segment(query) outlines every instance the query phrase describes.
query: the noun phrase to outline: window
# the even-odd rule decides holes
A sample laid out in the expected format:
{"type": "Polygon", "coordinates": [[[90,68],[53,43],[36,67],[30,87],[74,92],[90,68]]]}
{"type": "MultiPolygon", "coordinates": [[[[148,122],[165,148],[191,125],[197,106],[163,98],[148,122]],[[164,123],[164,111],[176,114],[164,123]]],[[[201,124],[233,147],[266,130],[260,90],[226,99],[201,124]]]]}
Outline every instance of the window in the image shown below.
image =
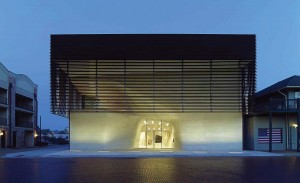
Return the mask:
{"type": "Polygon", "coordinates": [[[295,92],[295,99],[300,99],[300,92],[295,92]]]}

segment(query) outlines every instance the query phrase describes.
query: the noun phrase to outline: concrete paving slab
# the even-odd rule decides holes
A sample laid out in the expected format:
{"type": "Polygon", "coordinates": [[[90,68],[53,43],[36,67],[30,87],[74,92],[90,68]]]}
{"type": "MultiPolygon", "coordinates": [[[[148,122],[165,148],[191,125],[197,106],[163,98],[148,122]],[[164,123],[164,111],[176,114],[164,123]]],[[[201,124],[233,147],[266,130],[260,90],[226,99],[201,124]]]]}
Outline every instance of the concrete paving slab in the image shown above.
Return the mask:
{"type": "Polygon", "coordinates": [[[261,156],[300,156],[300,153],[293,152],[289,153],[278,153],[274,152],[272,153],[268,152],[254,151],[231,151],[233,152],[227,151],[162,151],[164,150],[158,151],[153,151],[145,150],[147,151],[140,150],[106,151],[89,151],[73,150],[69,150],[67,146],[55,148],[47,149],[42,149],[30,151],[13,153],[10,153],[5,156],[5,158],[18,158],[22,157],[22,158],[45,157],[68,158],[91,157],[95,157],[126,158],[136,158],[167,157],[233,157],[238,156],[242,157],[261,156]]]}

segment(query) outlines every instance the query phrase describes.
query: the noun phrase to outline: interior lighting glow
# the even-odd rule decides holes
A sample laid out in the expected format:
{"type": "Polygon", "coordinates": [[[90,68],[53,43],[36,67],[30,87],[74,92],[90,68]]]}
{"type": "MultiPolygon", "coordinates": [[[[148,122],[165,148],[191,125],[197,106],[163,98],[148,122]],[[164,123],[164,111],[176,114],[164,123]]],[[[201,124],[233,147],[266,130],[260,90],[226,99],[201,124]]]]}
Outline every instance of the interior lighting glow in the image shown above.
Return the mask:
{"type": "Polygon", "coordinates": [[[166,126],[169,126],[169,123],[166,123],[166,126]]]}
{"type": "Polygon", "coordinates": [[[4,134],[3,131],[0,131],[0,136],[2,136],[4,134]]]}
{"type": "Polygon", "coordinates": [[[148,121],[144,120],[144,124],[147,124],[147,122],[148,121]]]}
{"type": "Polygon", "coordinates": [[[161,125],[161,121],[160,120],[159,125],[161,125]]]}
{"type": "Polygon", "coordinates": [[[154,124],[154,121],[152,121],[152,124],[154,124]]]}
{"type": "Polygon", "coordinates": [[[291,125],[296,128],[299,126],[296,124],[291,125]]]}

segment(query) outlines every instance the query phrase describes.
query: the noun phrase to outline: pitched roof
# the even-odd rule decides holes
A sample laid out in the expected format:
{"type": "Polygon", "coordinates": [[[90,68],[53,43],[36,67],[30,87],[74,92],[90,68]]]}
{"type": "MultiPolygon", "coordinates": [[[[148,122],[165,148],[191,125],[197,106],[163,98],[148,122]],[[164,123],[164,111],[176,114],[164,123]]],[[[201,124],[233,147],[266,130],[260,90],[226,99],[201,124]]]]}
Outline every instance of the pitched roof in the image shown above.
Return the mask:
{"type": "Polygon", "coordinates": [[[288,78],[278,82],[260,91],[255,94],[255,97],[260,97],[265,95],[270,94],[274,92],[279,91],[286,88],[300,88],[300,76],[295,75],[288,78]]]}

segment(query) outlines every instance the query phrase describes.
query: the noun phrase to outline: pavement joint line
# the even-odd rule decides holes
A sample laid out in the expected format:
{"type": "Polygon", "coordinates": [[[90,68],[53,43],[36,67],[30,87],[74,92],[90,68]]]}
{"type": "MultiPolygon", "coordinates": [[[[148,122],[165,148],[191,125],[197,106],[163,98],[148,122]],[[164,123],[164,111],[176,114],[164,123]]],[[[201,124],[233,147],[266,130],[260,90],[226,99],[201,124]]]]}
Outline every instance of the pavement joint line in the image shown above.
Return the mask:
{"type": "Polygon", "coordinates": [[[15,151],[8,149],[7,153],[1,153],[6,151],[0,151],[0,158],[24,158],[29,157],[27,158],[44,157],[67,157],[65,158],[72,157],[160,157],[158,156],[167,157],[191,157],[224,156],[224,157],[229,156],[229,157],[234,156],[238,157],[241,156],[246,156],[244,157],[253,156],[296,156],[300,157],[300,153],[292,152],[275,152],[271,153],[264,151],[205,151],[201,150],[189,151],[164,150],[151,151],[143,150],[123,150],[111,151],[105,150],[101,151],[88,151],[76,149],[74,150],[70,150],[69,147],[55,147],[53,148],[37,149],[25,151],[15,151]]]}

